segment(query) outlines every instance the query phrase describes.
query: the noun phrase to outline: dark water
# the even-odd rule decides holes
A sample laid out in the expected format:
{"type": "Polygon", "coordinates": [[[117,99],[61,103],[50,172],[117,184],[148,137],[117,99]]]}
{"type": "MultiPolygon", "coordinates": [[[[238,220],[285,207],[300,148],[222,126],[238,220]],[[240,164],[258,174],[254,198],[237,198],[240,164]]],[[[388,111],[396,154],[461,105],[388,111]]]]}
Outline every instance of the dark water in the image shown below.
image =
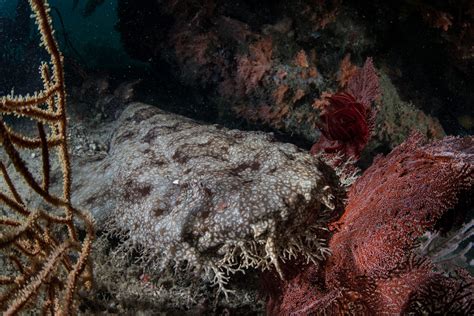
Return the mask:
{"type": "MultiPolygon", "coordinates": [[[[94,14],[84,18],[83,12],[86,1],[82,1],[74,8],[74,1],[57,1],[50,1],[51,13],[56,31],[56,37],[66,58],[75,59],[83,67],[89,69],[99,69],[126,68],[132,65],[133,61],[125,54],[121,46],[119,34],[113,29],[117,19],[116,10],[116,1],[107,1],[97,8],[94,14]]],[[[0,2],[0,9],[1,27],[0,32],[2,59],[0,66],[3,73],[7,72],[15,74],[13,78],[1,77],[0,88],[3,92],[10,91],[13,86],[20,92],[24,88],[28,89],[36,86],[30,81],[36,78],[28,73],[22,76],[20,72],[35,70],[44,56],[38,48],[37,32],[30,15],[31,14],[27,0],[7,0],[0,2]]]]}

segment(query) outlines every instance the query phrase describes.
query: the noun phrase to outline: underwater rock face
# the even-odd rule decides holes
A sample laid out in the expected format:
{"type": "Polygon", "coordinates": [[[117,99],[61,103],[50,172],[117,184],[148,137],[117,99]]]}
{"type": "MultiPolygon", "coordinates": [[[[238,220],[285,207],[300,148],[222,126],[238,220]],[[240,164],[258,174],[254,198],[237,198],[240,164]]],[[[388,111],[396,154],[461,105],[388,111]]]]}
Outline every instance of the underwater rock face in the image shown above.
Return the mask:
{"type": "Polygon", "coordinates": [[[105,227],[125,234],[129,237],[123,246],[125,250],[140,246],[148,262],[160,270],[169,262],[177,263],[186,260],[191,267],[204,269],[216,278],[212,281],[223,286],[228,278],[224,273],[239,268],[255,267],[264,268],[275,267],[279,273],[279,259],[298,254],[312,260],[323,257],[326,252],[322,239],[324,224],[338,202],[338,181],[331,169],[317,159],[293,145],[275,142],[270,134],[229,130],[217,125],[201,125],[194,121],[141,103],[135,103],[126,108],[117,122],[108,154],[103,160],[84,164],[75,171],[74,203],[90,210],[96,219],[99,229],[105,227]]]}

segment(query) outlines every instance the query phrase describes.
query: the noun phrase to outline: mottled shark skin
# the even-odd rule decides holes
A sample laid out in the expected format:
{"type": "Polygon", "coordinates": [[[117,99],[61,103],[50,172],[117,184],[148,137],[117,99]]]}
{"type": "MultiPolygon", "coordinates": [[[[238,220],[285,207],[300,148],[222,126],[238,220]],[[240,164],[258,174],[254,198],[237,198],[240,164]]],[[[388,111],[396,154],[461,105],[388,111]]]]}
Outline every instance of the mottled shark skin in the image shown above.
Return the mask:
{"type": "Polygon", "coordinates": [[[135,103],[126,108],[117,122],[107,156],[101,160],[77,166],[73,202],[92,212],[100,228],[111,229],[128,237],[123,248],[132,249],[138,245],[147,261],[160,270],[169,263],[186,262],[194,270],[209,272],[214,278],[213,282],[223,286],[228,279],[227,273],[250,267],[265,269],[274,268],[284,277],[279,267],[280,260],[300,254],[310,260],[320,259],[328,253],[323,239],[327,219],[334,214],[342,190],[333,170],[317,159],[293,145],[276,142],[271,134],[230,130],[217,125],[202,125],[190,119],[165,112],[147,104],[135,103]]]}

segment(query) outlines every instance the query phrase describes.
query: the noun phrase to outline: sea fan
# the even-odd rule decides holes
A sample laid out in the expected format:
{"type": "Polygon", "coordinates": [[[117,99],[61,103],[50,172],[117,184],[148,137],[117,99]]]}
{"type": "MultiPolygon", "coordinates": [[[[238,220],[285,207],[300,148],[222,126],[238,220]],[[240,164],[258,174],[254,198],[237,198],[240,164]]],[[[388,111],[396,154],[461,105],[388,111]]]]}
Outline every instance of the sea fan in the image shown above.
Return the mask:
{"type": "Polygon", "coordinates": [[[328,245],[332,254],[325,263],[317,265],[298,266],[293,263],[287,263],[287,270],[293,271],[293,275],[286,281],[278,281],[275,277],[271,278],[273,292],[267,306],[269,314],[327,314],[331,315],[354,314],[362,315],[385,314],[470,314],[474,313],[473,280],[460,270],[455,277],[436,272],[435,265],[427,259],[414,253],[413,248],[416,241],[426,230],[431,228],[442,215],[457,204],[457,199],[472,188],[474,176],[474,137],[458,138],[450,137],[424,146],[421,135],[416,134],[385,157],[378,157],[374,163],[351,187],[345,212],[339,220],[331,225],[334,233],[328,245]]]}

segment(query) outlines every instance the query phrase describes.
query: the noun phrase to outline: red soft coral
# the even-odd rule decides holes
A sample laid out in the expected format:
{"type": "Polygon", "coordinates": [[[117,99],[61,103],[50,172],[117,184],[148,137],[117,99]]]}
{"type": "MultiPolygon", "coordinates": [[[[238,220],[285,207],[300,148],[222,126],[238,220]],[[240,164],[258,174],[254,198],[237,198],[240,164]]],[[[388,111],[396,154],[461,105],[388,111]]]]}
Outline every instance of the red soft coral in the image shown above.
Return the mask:
{"type": "Polygon", "coordinates": [[[239,56],[237,60],[238,65],[237,74],[237,85],[242,91],[242,95],[250,92],[255,89],[263,78],[266,72],[270,71],[272,64],[272,41],[270,37],[265,37],[249,46],[249,55],[239,56]]]}
{"type": "Polygon", "coordinates": [[[362,151],[368,142],[373,128],[373,124],[375,117],[375,111],[371,106],[372,102],[378,98],[380,94],[378,77],[372,62],[372,58],[368,58],[363,67],[360,69],[349,79],[346,92],[337,93],[327,98],[328,104],[324,109],[320,117],[322,124],[320,128],[322,135],[318,141],[312,147],[310,153],[315,154],[321,153],[330,155],[337,154],[341,154],[347,157],[358,159],[362,151]]]}
{"type": "Polygon", "coordinates": [[[322,135],[317,143],[315,143],[311,149],[311,154],[316,154],[322,152],[330,154],[335,153],[343,153],[348,156],[358,158],[361,152],[367,143],[370,135],[370,130],[368,121],[369,111],[365,106],[357,102],[353,96],[347,93],[338,93],[328,98],[329,104],[324,110],[320,117],[322,124],[320,128],[322,135]]]}
{"type": "Polygon", "coordinates": [[[432,226],[441,215],[456,204],[458,195],[471,189],[474,182],[474,137],[458,138],[451,137],[424,146],[421,136],[415,135],[384,158],[379,157],[374,163],[355,183],[350,189],[347,206],[343,215],[332,227],[335,232],[328,244],[332,254],[327,261],[318,266],[310,265],[276,285],[277,290],[269,302],[267,311],[271,314],[363,314],[407,314],[412,312],[431,313],[438,312],[450,314],[459,312],[474,313],[472,281],[468,278],[454,279],[435,272],[433,266],[427,259],[418,257],[412,251],[416,239],[432,226]],[[444,284],[434,288],[433,284],[444,284]]]}

